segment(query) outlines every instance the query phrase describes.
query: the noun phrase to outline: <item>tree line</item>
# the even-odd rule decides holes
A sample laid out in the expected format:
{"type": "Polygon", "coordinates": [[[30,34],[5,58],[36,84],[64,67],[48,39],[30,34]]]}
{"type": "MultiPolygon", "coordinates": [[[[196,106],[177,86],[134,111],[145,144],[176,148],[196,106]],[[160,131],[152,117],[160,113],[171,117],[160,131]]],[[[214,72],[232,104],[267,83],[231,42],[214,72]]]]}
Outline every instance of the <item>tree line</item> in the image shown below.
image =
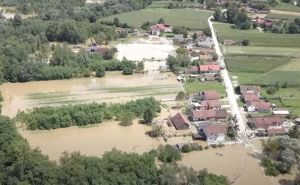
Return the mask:
{"type": "MultiPolygon", "coordinates": [[[[98,21],[99,18],[127,11],[136,10],[147,7],[151,2],[147,0],[127,0],[107,1],[103,4],[91,5],[86,5],[84,0],[72,0],[68,1],[52,0],[47,1],[43,0],[38,1],[32,0],[24,0],[20,1],[10,0],[0,1],[1,6],[16,6],[18,11],[25,14],[34,13],[38,15],[36,17],[23,20],[17,13],[13,19],[5,20],[0,18],[0,82],[22,82],[34,80],[48,80],[70,78],[84,76],[88,76],[90,68],[88,67],[64,65],[48,65],[50,54],[52,51],[49,42],[66,42],[69,44],[76,44],[83,43],[89,38],[93,37],[98,44],[102,44],[121,37],[126,37],[126,33],[119,34],[115,32],[116,25],[106,25],[98,21]]],[[[111,50],[102,58],[110,59],[114,56],[111,50]]],[[[82,52],[76,61],[83,60],[82,52]]],[[[130,74],[131,69],[126,69],[130,74]]],[[[110,66],[117,64],[114,62],[110,66]]],[[[68,63],[66,60],[64,63],[68,63]]]]}
{"type": "Polygon", "coordinates": [[[161,111],[160,103],[152,97],[127,102],[123,104],[115,103],[117,104],[109,104],[103,103],[99,104],[95,103],[85,104],[71,105],[57,106],[59,107],[50,106],[35,108],[31,111],[25,112],[18,114],[18,121],[25,123],[30,130],[43,129],[50,129],[63,128],[68,127],[73,125],[82,126],[84,125],[100,123],[105,120],[115,119],[120,121],[125,125],[130,124],[134,118],[143,117],[145,122],[151,122],[156,113],[161,111]]]}
{"type": "Polygon", "coordinates": [[[269,32],[281,34],[300,34],[300,18],[297,18],[293,20],[295,21],[290,22],[284,21],[282,20],[274,22],[274,24],[272,26],[268,27],[264,27],[264,30],[267,32],[269,32]]]}
{"type": "Polygon", "coordinates": [[[168,184],[177,185],[186,184],[213,185],[229,185],[227,178],[223,176],[219,176],[209,173],[205,170],[196,171],[192,169],[172,164],[164,164],[158,167],[155,162],[155,156],[151,152],[140,155],[132,153],[123,153],[114,149],[104,154],[101,158],[97,157],[90,157],[82,155],[78,152],[70,154],[66,152],[61,156],[59,164],[48,160],[47,156],[41,154],[39,150],[31,150],[29,145],[18,133],[15,126],[15,122],[6,117],[0,116],[0,177],[0,183],[13,185],[20,184],[43,185],[67,185],[71,185],[86,184],[84,185],[101,184],[113,185],[120,184],[153,184],[164,185],[168,184]]]}

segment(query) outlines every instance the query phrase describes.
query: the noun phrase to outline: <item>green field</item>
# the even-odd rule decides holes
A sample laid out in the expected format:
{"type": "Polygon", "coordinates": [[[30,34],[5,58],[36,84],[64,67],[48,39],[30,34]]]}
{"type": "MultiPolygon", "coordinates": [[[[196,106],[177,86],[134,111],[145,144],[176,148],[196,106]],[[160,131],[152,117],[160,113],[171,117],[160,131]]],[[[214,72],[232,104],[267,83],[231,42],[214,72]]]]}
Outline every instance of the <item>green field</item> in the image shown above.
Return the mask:
{"type": "Polygon", "coordinates": [[[281,19],[289,21],[295,21],[293,20],[300,17],[295,15],[281,14],[274,13],[270,13],[266,16],[269,18],[277,19],[281,19]]]}
{"type": "Polygon", "coordinates": [[[226,56],[225,60],[227,67],[230,72],[238,72],[259,73],[264,73],[274,69],[279,66],[286,64],[287,64],[290,59],[289,57],[281,57],[252,55],[242,55],[238,56],[226,56]]]}
{"type": "Polygon", "coordinates": [[[278,5],[275,7],[271,9],[285,11],[297,12],[300,12],[300,7],[295,6],[290,3],[286,3],[279,1],[278,0],[278,5]]]}
{"type": "Polygon", "coordinates": [[[144,9],[142,10],[129,12],[111,16],[103,19],[101,20],[108,20],[113,21],[114,17],[118,17],[121,23],[127,23],[127,24],[136,28],[140,28],[143,23],[147,21],[153,22],[157,22],[159,18],[164,18],[165,23],[174,26],[183,26],[188,27],[193,30],[198,30],[203,28],[208,27],[208,20],[207,22],[208,17],[212,15],[211,11],[192,9],[173,9],[153,8],[147,8],[149,9],[144,9]]]}
{"type": "Polygon", "coordinates": [[[268,95],[266,92],[266,88],[263,88],[262,95],[262,96],[266,97],[270,99],[273,104],[274,102],[277,106],[287,108],[294,114],[297,116],[300,116],[300,88],[281,88],[273,95],[268,95]],[[281,101],[280,101],[276,98],[280,97],[281,99],[281,101]]]}
{"type": "Polygon", "coordinates": [[[184,85],[184,87],[187,93],[190,94],[194,94],[199,93],[206,90],[215,90],[219,92],[221,96],[226,96],[225,87],[222,83],[214,81],[210,82],[201,82],[197,80],[196,80],[192,82],[186,82],[184,85]]]}
{"type": "Polygon", "coordinates": [[[174,5],[187,7],[191,8],[195,7],[193,8],[204,6],[198,3],[186,2],[169,1],[153,1],[151,5],[146,8],[164,8],[168,7],[168,6],[171,2],[174,5]]]}
{"type": "Polygon", "coordinates": [[[270,47],[250,46],[246,46],[248,47],[240,46],[224,46],[222,47],[224,55],[239,55],[243,54],[254,55],[260,55],[279,56],[283,56],[296,57],[300,58],[300,55],[299,48],[287,47],[270,47]]]}
{"type": "Polygon", "coordinates": [[[232,24],[220,23],[215,23],[214,26],[215,27],[219,42],[223,42],[224,39],[231,39],[236,41],[240,41],[246,39],[246,40],[250,40],[250,45],[253,46],[258,46],[279,47],[300,47],[300,34],[279,34],[260,32],[256,29],[243,30],[237,29],[232,28],[232,24]]]}

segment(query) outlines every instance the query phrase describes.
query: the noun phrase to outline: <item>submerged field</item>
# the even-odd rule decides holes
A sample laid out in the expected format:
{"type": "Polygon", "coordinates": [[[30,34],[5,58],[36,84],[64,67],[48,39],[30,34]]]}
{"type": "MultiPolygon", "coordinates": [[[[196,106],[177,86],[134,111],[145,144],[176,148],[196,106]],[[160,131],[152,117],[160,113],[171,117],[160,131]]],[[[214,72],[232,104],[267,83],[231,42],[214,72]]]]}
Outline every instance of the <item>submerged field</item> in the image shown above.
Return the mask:
{"type": "Polygon", "coordinates": [[[144,9],[142,10],[129,12],[111,16],[101,20],[108,20],[113,21],[114,17],[118,17],[121,23],[125,23],[136,28],[141,28],[142,24],[148,21],[155,23],[157,23],[159,18],[164,18],[165,23],[174,26],[184,26],[194,30],[198,30],[209,26],[207,21],[208,17],[212,15],[211,11],[204,10],[190,9],[176,9],[150,8],[148,9],[144,9]]]}
{"type": "Polygon", "coordinates": [[[129,100],[152,96],[158,99],[169,98],[174,98],[181,89],[180,86],[175,77],[172,73],[158,73],[144,74],[137,74],[129,76],[113,73],[109,73],[103,78],[85,78],[66,80],[39,82],[17,83],[12,84],[8,83],[2,85],[1,90],[4,100],[2,110],[2,114],[8,116],[13,117],[20,111],[39,106],[56,105],[81,103],[98,102],[124,102],[129,100]]]}

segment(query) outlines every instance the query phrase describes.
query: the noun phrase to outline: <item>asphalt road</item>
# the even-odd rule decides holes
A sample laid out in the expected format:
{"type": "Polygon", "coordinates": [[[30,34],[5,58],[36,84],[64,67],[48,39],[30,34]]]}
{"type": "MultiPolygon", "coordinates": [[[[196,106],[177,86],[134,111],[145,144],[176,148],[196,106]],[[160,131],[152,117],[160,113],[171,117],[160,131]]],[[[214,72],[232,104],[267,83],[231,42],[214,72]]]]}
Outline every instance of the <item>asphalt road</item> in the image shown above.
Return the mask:
{"type": "Polygon", "coordinates": [[[232,114],[236,116],[238,121],[237,123],[239,126],[239,133],[243,135],[247,127],[247,124],[245,118],[242,114],[237,103],[237,98],[239,97],[235,95],[235,93],[234,88],[227,69],[224,61],[224,57],[221,52],[218,42],[213,26],[211,19],[213,19],[213,16],[212,16],[208,18],[208,20],[209,26],[212,33],[212,36],[214,44],[215,50],[218,56],[218,64],[224,68],[221,72],[222,77],[223,77],[229,103],[231,108],[232,114]]]}

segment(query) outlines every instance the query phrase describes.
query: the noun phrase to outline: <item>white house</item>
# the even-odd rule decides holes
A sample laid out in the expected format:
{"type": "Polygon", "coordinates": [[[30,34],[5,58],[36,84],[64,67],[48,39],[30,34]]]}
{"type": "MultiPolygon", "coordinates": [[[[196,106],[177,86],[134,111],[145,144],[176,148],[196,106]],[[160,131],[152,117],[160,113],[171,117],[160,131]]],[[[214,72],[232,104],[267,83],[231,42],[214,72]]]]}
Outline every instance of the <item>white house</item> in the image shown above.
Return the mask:
{"type": "Polygon", "coordinates": [[[202,127],[202,130],[206,137],[206,142],[207,140],[208,144],[214,144],[223,143],[225,140],[226,133],[228,128],[228,125],[226,124],[212,123],[214,124],[207,124],[206,126],[202,127]]]}

